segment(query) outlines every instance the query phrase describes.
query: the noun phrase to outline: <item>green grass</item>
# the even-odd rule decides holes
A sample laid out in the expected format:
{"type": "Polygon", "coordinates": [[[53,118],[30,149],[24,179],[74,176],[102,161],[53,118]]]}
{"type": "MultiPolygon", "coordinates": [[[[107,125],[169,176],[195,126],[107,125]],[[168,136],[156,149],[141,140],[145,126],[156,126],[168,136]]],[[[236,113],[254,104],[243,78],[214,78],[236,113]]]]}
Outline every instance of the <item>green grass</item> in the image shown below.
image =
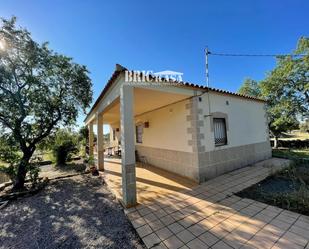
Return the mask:
{"type": "Polygon", "coordinates": [[[309,161],[309,149],[273,149],[273,151],[272,153],[274,157],[286,158],[291,159],[308,159],[309,161]]]}

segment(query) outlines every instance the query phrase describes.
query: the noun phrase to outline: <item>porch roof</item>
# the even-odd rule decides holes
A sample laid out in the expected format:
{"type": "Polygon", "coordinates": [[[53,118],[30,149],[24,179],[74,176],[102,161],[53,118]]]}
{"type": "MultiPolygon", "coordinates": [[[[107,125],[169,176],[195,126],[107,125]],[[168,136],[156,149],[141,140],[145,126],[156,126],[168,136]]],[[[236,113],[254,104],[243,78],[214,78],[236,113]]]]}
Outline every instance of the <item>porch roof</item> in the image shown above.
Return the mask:
{"type": "MultiPolygon", "coordinates": [[[[180,82],[176,87],[188,88],[200,90],[207,92],[208,91],[217,93],[221,94],[230,95],[236,97],[238,97],[260,102],[267,102],[263,99],[254,97],[228,91],[220,89],[209,87],[188,82],[180,82]]],[[[128,69],[119,64],[116,64],[116,67],[111,77],[110,78],[102,91],[91,108],[86,117],[84,120],[85,123],[87,119],[88,119],[94,110],[98,105],[105,95],[109,89],[120,75],[126,71],[128,70],[128,69]]]]}

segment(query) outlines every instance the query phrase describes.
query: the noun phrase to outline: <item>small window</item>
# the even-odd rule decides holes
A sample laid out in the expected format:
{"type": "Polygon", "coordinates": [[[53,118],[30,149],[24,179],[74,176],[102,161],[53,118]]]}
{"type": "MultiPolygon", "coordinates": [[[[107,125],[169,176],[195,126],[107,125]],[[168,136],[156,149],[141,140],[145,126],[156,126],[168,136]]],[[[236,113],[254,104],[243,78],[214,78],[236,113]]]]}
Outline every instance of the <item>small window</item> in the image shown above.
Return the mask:
{"type": "Polygon", "coordinates": [[[136,128],[136,143],[142,143],[143,128],[143,124],[139,124],[141,125],[137,125],[136,128]]]}
{"type": "Polygon", "coordinates": [[[214,118],[213,120],[214,130],[215,146],[219,146],[226,145],[227,143],[227,137],[226,126],[226,122],[224,118],[214,118]]]}

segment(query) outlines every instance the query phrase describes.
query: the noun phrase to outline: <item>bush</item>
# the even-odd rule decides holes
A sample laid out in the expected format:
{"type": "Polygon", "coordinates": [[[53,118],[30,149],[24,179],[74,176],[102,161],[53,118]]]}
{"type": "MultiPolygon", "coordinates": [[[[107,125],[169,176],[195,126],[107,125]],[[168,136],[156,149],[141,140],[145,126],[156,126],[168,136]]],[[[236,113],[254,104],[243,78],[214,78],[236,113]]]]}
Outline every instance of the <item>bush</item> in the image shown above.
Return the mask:
{"type": "Polygon", "coordinates": [[[58,130],[55,136],[52,148],[53,154],[55,158],[57,166],[65,165],[67,161],[71,158],[73,154],[78,152],[78,142],[75,135],[72,133],[66,130],[58,130]]]}

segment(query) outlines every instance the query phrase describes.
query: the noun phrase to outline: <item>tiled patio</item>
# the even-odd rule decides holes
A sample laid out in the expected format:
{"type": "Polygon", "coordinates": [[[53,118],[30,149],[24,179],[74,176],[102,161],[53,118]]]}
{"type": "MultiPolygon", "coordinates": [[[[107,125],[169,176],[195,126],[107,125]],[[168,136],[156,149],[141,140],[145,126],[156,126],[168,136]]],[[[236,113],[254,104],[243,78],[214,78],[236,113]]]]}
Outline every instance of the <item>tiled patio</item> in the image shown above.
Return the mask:
{"type": "MultiPolygon", "coordinates": [[[[140,163],[137,163],[136,168],[137,192],[137,199],[138,203],[143,204],[151,203],[152,199],[156,199],[169,194],[173,195],[183,191],[191,189],[198,184],[190,180],[166,171],[140,163]]],[[[117,198],[122,199],[121,178],[121,159],[111,158],[105,158],[104,163],[104,171],[103,175],[106,182],[110,190],[115,194],[117,198]]]]}
{"type": "MultiPolygon", "coordinates": [[[[304,248],[309,248],[309,217],[288,211],[251,200],[240,198],[232,194],[260,181],[269,175],[275,168],[265,166],[272,164],[279,168],[286,162],[280,159],[269,159],[273,161],[264,162],[226,174],[197,186],[181,186],[176,190],[164,192],[157,191],[156,198],[151,198],[134,208],[126,210],[127,215],[140,236],[148,248],[211,248],[215,249],[236,248],[289,248],[293,249],[304,248]]],[[[155,180],[149,170],[147,180],[155,180]]],[[[150,184],[144,191],[153,191],[150,184]]],[[[136,182],[139,190],[140,182],[136,182]]],[[[137,176],[139,179],[139,172],[137,168],[137,176]]]]}

